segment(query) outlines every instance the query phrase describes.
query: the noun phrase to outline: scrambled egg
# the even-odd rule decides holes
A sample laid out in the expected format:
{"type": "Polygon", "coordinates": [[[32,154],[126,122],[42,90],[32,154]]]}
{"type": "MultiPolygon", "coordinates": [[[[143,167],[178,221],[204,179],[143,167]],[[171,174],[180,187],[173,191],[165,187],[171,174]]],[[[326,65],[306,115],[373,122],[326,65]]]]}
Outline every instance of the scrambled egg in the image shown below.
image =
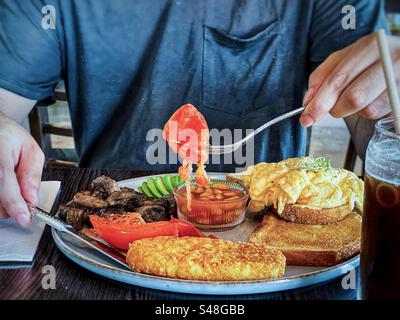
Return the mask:
{"type": "Polygon", "coordinates": [[[243,173],[242,177],[243,183],[248,190],[254,206],[260,208],[272,206],[280,213],[282,213],[286,204],[294,204],[314,209],[339,207],[345,205],[352,211],[355,205],[362,210],[363,192],[364,186],[362,181],[352,172],[342,169],[336,169],[328,167],[320,168],[314,165],[316,160],[312,157],[305,157],[303,158],[292,158],[276,163],[260,163],[250,167],[243,173]]]}

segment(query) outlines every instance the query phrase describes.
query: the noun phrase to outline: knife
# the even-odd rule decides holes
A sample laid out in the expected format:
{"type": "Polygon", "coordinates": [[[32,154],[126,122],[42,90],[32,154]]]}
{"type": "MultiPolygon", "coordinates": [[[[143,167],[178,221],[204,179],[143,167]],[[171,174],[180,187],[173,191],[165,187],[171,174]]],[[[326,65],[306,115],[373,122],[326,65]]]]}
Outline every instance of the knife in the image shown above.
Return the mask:
{"type": "Polygon", "coordinates": [[[81,232],[76,230],[70,225],[66,223],[60,219],[51,215],[44,210],[38,207],[29,206],[31,213],[33,218],[44,223],[49,226],[54,228],[59,231],[66,233],[72,236],[76,239],[100,253],[104,255],[126,268],[132,270],[126,263],[126,254],[117,250],[112,247],[107,243],[101,239],[91,236],[89,236],[81,232]]]}

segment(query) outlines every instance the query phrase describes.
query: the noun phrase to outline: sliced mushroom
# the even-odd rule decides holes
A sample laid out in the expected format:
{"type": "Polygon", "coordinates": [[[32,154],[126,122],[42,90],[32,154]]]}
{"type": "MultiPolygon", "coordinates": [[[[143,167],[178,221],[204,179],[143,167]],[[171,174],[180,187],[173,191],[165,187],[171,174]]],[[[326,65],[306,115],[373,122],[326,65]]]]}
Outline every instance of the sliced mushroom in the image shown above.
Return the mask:
{"type": "Polygon", "coordinates": [[[112,179],[106,176],[102,175],[103,176],[98,177],[92,181],[90,188],[93,193],[93,195],[100,198],[105,199],[110,196],[113,192],[121,190],[120,189],[120,188],[115,180],[112,179]]]}
{"type": "Polygon", "coordinates": [[[109,206],[114,206],[127,207],[127,209],[137,207],[142,205],[144,196],[133,189],[127,188],[121,188],[121,190],[113,192],[106,200],[109,206]]]}
{"type": "Polygon", "coordinates": [[[163,221],[169,220],[169,218],[167,215],[164,207],[157,205],[147,205],[135,209],[135,211],[140,213],[142,217],[146,222],[150,222],[163,221]]]}
{"type": "Polygon", "coordinates": [[[66,222],[74,227],[74,228],[78,230],[83,228],[83,226],[89,222],[88,215],[89,217],[90,213],[87,209],[83,208],[75,207],[64,207],[63,210],[65,212],[66,218],[66,222]]]}
{"type": "Polygon", "coordinates": [[[92,195],[90,191],[84,191],[76,194],[73,199],[73,204],[76,206],[83,207],[91,209],[102,209],[107,207],[107,202],[92,195]]]}

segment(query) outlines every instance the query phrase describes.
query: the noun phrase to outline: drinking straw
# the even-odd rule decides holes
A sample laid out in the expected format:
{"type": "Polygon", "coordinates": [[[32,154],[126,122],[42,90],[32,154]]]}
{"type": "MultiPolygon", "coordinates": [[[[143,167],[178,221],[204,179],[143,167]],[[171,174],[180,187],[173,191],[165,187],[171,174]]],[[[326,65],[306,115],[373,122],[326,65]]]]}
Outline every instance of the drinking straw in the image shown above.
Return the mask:
{"type": "Polygon", "coordinates": [[[395,132],[400,135],[400,101],[398,92],[390,53],[387,41],[386,33],[384,29],[380,29],[377,33],[377,38],[380,52],[381,60],[383,67],[387,89],[391,108],[394,119],[394,124],[395,132]]]}

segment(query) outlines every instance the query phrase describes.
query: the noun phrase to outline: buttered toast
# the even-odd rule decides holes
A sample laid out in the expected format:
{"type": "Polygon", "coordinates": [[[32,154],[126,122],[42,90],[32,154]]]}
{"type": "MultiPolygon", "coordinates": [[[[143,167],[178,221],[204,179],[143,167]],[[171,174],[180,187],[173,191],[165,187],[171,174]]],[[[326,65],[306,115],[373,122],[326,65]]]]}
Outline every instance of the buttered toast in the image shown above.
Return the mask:
{"type": "Polygon", "coordinates": [[[268,212],[265,216],[262,223],[252,234],[250,238],[250,242],[260,244],[265,244],[267,248],[276,249],[282,252],[286,258],[287,265],[310,266],[332,266],[340,263],[359,253],[360,249],[361,225],[361,217],[356,213],[352,213],[343,219],[334,223],[323,225],[319,225],[301,224],[287,221],[280,218],[273,212],[268,212]]]}

